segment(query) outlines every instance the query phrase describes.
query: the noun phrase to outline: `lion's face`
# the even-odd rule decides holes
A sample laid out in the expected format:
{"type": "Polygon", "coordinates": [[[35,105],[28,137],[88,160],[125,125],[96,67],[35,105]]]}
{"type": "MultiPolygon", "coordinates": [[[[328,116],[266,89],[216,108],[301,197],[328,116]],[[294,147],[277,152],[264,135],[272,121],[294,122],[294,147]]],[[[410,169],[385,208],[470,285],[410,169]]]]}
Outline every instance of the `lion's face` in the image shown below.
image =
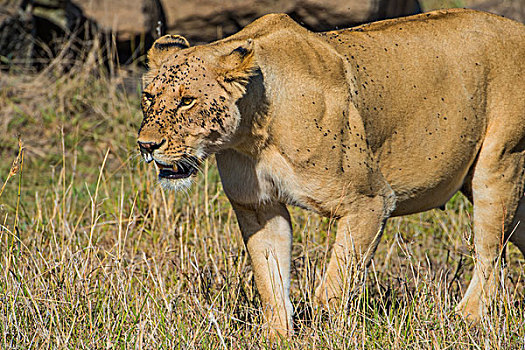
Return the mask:
{"type": "Polygon", "coordinates": [[[168,43],[165,36],[163,42],[157,41],[148,56],[153,69],[144,77],[145,85],[141,102],[144,118],[139,131],[138,143],[142,154],[146,162],[154,161],[159,171],[159,181],[165,187],[176,190],[188,187],[191,183],[191,179],[195,176],[202,161],[207,155],[218,151],[231,140],[239,124],[240,116],[236,103],[243,92],[243,79],[235,81],[229,73],[231,69],[239,68],[233,62],[229,62],[224,58],[234,58],[240,63],[247,57],[248,51],[234,52],[227,55],[215,57],[197,52],[191,49],[180,51],[180,37],[167,35],[168,43]],[[177,45],[173,44],[173,39],[177,39],[177,45]]]}

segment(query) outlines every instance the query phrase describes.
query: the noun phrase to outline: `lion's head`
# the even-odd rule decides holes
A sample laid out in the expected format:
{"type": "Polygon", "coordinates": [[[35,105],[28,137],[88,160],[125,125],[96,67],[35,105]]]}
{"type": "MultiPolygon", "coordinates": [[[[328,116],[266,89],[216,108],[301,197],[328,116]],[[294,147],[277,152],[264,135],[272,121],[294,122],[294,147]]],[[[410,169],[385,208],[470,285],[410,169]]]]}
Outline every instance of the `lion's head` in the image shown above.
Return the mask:
{"type": "Polygon", "coordinates": [[[211,46],[200,46],[191,48],[184,37],[173,35],[166,35],[156,41],[148,53],[149,72],[143,76],[143,85],[142,108],[144,117],[138,136],[139,148],[146,162],[154,161],[159,171],[159,181],[165,188],[178,189],[189,187],[203,159],[208,155],[218,151],[231,141],[240,123],[240,115],[236,102],[243,96],[248,80],[254,71],[253,42],[249,39],[242,45],[237,45],[225,52],[211,46]]]}

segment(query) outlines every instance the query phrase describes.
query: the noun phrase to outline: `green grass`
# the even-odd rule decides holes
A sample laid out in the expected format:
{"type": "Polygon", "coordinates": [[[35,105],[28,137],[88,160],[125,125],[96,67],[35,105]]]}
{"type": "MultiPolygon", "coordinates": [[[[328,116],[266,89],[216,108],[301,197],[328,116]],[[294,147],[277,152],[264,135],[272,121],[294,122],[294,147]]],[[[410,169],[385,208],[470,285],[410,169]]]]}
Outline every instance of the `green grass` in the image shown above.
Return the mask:
{"type": "MultiPolygon", "coordinates": [[[[0,175],[6,186],[0,197],[0,349],[150,348],[211,349],[273,348],[262,336],[260,303],[249,262],[233,212],[222,190],[213,159],[205,164],[203,173],[189,192],[176,194],[164,191],[156,185],[156,176],[152,168],[140,161],[135,141],[137,128],[140,124],[139,95],[116,88],[118,81],[80,71],[60,77],[3,75],[0,79],[0,124],[5,132],[0,133],[0,175]],[[18,155],[18,134],[24,143],[23,159],[17,172],[8,178],[12,163],[18,155]]],[[[449,202],[446,213],[438,210],[390,220],[374,260],[367,273],[352,282],[344,312],[329,316],[312,307],[312,293],[325,265],[334,222],[299,209],[292,209],[294,228],[292,299],[296,314],[294,339],[274,346],[280,348],[307,349],[523,349],[525,345],[524,284],[524,259],[515,247],[510,245],[507,253],[509,264],[490,315],[481,324],[473,326],[454,316],[453,309],[464,291],[472,271],[470,205],[462,196],[456,196],[449,202]]]]}
{"type": "Polygon", "coordinates": [[[467,7],[467,0],[419,0],[420,4],[423,11],[428,11],[440,9],[455,8],[460,8],[467,7]]]}

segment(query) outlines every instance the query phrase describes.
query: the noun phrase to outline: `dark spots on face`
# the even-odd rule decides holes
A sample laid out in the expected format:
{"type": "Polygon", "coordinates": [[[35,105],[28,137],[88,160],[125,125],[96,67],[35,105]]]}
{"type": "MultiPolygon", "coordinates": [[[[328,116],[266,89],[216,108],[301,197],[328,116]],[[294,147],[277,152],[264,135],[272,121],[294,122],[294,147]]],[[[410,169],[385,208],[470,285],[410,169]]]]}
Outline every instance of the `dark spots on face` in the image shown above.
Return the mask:
{"type": "MultiPolygon", "coordinates": [[[[205,69],[201,64],[195,64],[196,61],[201,62],[202,60],[198,58],[187,58],[184,62],[170,66],[164,65],[165,71],[154,78],[153,83],[157,88],[155,95],[157,99],[154,109],[145,114],[143,125],[150,123],[155,125],[159,132],[167,135],[171,134],[176,135],[181,139],[183,130],[189,130],[196,127],[211,130],[209,140],[213,141],[219,139],[218,135],[212,136],[213,132],[218,133],[218,128],[225,130],[225,122],[230,116],[228,112],[229,107],[225,103],[228,99],[223,95],[219,95],[215,98],[210,100],[208,93],[202,94],[202,89],[198,89],[197,100],[196,106],[191,110],[179,111],[180,105],[178,102],[180,97],[178,92],[188,91],[192,91],[191,87],[201,78],[211,79],[204,73],[205,69]],[[173,101],[177,102],[177,106],[171,107],[174,105],[173,101]]],[[[213,81],[205,84],[209,90],[217,86],[213,81]]],[[[183,143],[183,139],[178,141],[183,143]]]]}

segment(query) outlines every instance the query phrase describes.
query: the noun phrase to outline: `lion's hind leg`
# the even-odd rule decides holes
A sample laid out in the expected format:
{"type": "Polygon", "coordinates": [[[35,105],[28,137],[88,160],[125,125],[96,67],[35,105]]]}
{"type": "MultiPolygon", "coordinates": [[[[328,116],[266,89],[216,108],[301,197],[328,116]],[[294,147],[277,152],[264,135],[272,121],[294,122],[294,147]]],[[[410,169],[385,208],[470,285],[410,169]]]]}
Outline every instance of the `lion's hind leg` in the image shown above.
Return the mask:
{"type": "MultiPolygon", "coordinates": [[[[475,321],[480,319],[496,294],[498,281],[499,271],[498,267],[505,243],[513,228],[512,222],[518,212],[518,217],[523,214],[523,206],[518,210],[518,205],[523,197],[525,174],[525,153],[519,146],[523,139],[522,131],[517,128],[512,131],[501,129],[487,135],[480,151],[478,160],[475,166],[471,182],[473,204],[475,263],[473,277],[463,298],[456,308],[459,313],[475,321]]],[[[510,239],[523,250],[525,240],[521,229],[515,237],[510,239]]]]}

